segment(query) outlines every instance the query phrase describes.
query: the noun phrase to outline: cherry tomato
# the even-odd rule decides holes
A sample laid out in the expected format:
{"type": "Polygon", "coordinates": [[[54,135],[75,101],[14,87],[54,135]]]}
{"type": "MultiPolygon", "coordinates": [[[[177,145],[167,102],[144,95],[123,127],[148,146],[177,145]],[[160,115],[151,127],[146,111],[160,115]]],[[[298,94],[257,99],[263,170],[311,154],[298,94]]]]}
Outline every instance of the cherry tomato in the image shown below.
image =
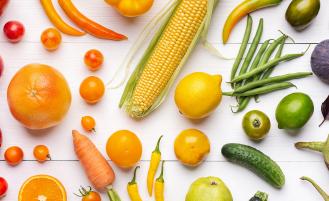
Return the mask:
{"type": "Polygon", "coordinates": [[[93,131],[94,133],[95,131],[95,129],[96,123],[93,117],[89,116],[84,116],[83,118],[82,116],[81,123],[81,124],[84,129],[85,130],[89,132],[93,131]]]}
{"type": "Polygon", "coordinates": [[[4,178],[0,177],[0,198],[1,198],[5,196],[8,189],[8,184],[6,180],[4,178]]]}
{"type": "Polygon", "coordinates": [[[21,148],[16,146],[13,146],[9,148],[5,151],[4,157],[6,161],[9,165],[15,166],[22,162],[24,155],[23,150],[21,148]]]}
{"type": "Polygon", "coordinates": [[[258,110],[252,110],[245,114],[245,117],[244,115],[242,125],[245,132],[248,137],[253,140],[260,140],[264,138],[265,138],[271,127],[271,125],[269,117],[264,113],[258,110]]]}
{"type": "Polygon", "coordinates": [[[101,201],[101,197],[100,197],[99,193],[95,192],[96,191],[92,191],[90,192],[82,198],[82,201],[101,201]]]}
{"type": "Polygon", "coordinates": [[[58,49],[59,45],[61,44],[62,38],[61,34],[57,29],[53,28],[49,28],[45,30],[44,30],[41,35],[40,39],[45,49],[49,51],[53,51],[57,49],[58,49]]]}
{"type": "Polygon", "coordinates": [[[1,149],[3,139],[2,134],[1,128],[0,130],[0,147],[1,149]]]}
{"type": "Polygon", "coordinates": [[[134,166],[140,159],[142,154],[142,146],[141,142],[137,136],[132,132],[127,130],[120,130],[111,135],[107,142],[106,149],[108,155],[113,162],[118,166],[122,168],[130,168],[134,166]]]}
{"type": "Polygon", "coordinates": [[[33,154],[37,161],[42,163],[43,162],[44,162],[49,159],[51,159],[49,154],[49,150],[47,146],[43,145],[38,145],[34,147],[34,149],[33,154]]]}
{"type": "Polygon", "coordinates": [[[80,190],[79,188],[79,196],[78,194],[74,194],[78,196],[78,197],[82,197],[82,201],[101,201],[101,197],[100,194],[94,191],[93,192],[91,187],[89,187],[88,191],[86,188],[82,187],[81,188],[80,190]]]}
{"type": "Polygon", "coordinates": [[[83,81],[80,86],[80,94],[83,99],[88,103],[90,104],[94,104],[98,102],[102,99],[103,96],[105,91],[105,87],[103,82],[100,78],[93,76],[89,76],[91,77],[88,77],[84,80],[83,81]]]}
{"type": "Polygon", "coordinates": [[[10,42],[15,43],[19,42],[23,37],[25,32],[25,28],[24,28],[23,24],[17,21],[8,21],[4,26],[3,30],[5,35],[10,42]]]}
{"type": "Polygon", "coordinates": [[[0,57],[0,78],[2,74],[4,69],[4,66],[2,57],[0,57]]]}
{"type": "Polygon", "coordinates": [[[95,49],[90,49],[92,50],[87,51],[84,57],[84,61],[86,65],[90,71],[95,71],[99,70],[101,66],[103,63],[104,59],[103,55],[100,51],[95,49]]]}

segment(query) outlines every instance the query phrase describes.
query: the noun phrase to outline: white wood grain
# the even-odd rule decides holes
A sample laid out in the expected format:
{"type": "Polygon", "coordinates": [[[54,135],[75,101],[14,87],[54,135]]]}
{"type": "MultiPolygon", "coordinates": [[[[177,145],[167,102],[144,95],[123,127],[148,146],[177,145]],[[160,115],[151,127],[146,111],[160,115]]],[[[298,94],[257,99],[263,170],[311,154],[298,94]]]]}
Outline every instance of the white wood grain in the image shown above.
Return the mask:
{"type": "MultiPolygon", "coordinates": [[[[46,173],[56,176],[64,183],[69,195],[69,200],[78,200],[73,194],[81,184],[89,185],[78,163],[70,160],[76,160],[72,147],[71,129],[80,129],[80,117],[88,113],[97,119],[97,135],[90,136],[95,143],[104,154],[106,141],[110,134],[119,129],[128,129],[134,131],[140,138],[143,144],[142,169],[140,177],[142,195],[147,198],[144,183],[149,156],[159,135],[165,134],[162,145],[164,159],[169,160],[166,166],[167,191],[166,196],[168,201],[183,200],[189,184],[199,176],[213,175],[221,177],[228,185],[233,192],[235,201],[245,201],[257,190],[262,190],[270,193],[271,200],[300,201],[321,200],[312,187],[298,180],[299,176],[310,175],[325,187],[329,188],[327,171],[320,154],[296,150],[292,145],[298,140],[325,140],[329,126],[326,122],[320,129],[318,125],[321,120],[320,104],[328,95],[328,86],[319,81],[315,76],[301,80],[293,81],[299,89],[290,89],[268,95],[261,96],[260,103],[251,103],[247,109],[261,109],[271,117],[272,128],[268,137],[262,143],[253,143],[246,138],[240,125],[243,114],[232,114],[229,106],[235,104],[234,99],[225,97],[217,111],[210,117],[200,122],[193,122],[186,119],[179,114],[173,100],[173,90],[159,109],[143,121],[136,121],[131,119],[117,107],[123,88],[116,90],[108,90],[103,101],[94,106],[86,105],[78,95],[79,83],[88,75],[98,75],[105,81],[109,80],[120,65],[129,49],[143,27],[163,6],[167,1],[157,0],[150,13],[140,18],[129,20],[120,16],[102,1],[74,1],[86,15],[103,24],[129,36],[129,41],[121,42],[103,41],[90,36],[78,37],[63,36],[63,43],[59,50],[53,53],[46,52],[38,41],[42,30],[52,25],[45,16],[39,2],[34,0],[12,0],[6,12],[0,19],[0,27],[8,20],[17,19],[25,23],[27,34],[20,44],[9,44],[0,33],[0,55],[4,58],[6,67],[4,75],[0,80],[0,125],[4,134],[4,142],[0,159],[0,175],[9,179],[10,191],[4,201],[16,201],[19,187],[26,178],[35,174],[46,173]],[[6,90],[11,78],[18,69],[29,63],[44,63],[54,66],[64,74],[70,85],[73,95],[73,100],[71,110],[61,125],[45,131],[32,132],[25,129],[16,122],[10,114],[6,101],[6,90]],[[238,142],[253,145],[268,154],[283,167],[288,182],[283,190],[276,190],[248,171],[227,162],[220,153],[220,148],[228,142],[238,142]],[[315,111],[311,120],[298,135],[291,135],[282,130],[277,129],[274,113],[277,103],[287,94],[296,91],[302,91],[311,95],[315,105],[315,111]],[[188,128],[197,128],[205,132],[211,141],[211,151],[206,163],[195,169],[184,168],[177,160],[173,152],[173,141],[180,131],[188,128]],[[7,166],[3,159],[3,150],[12,145],[18,145],[25,149],[25,160],[33,160],[32,149],[37,144],[49,145],[53,160],[58,160],[41,165],[33,161],[26,161],[14,168],[7,166]],[[105,54],[106,60],[103,69],[96,73],[90,73],[83,65],[83,54],[90,48],[98,48],[105,54]]],[[[294,31],[285,21],[284,12],[290,1],[284,1],[281,6],[253,13],[255,28],[259,17],[265,18],[265,30],[262,40],[279,37],[278,28],[293,37],[298,43],[316,43],[327,38],[329,30],[329,14],[325,10],[329,5],[328,1],[322,1],[322,8],[317,19],[310,28],[300,33],[294,31]]],[[[211,55],[203,47],[198,46],[177,80],[192,72],[199,71],[222,74],[225,82],[227,81],[233,61],[221,60],[211,55]]],[[[210,41],[228,55],[234,57],[239,45],[231,44],[225,46],[221,44],[221,30],[226,16],[240,0],[222,0],[215,14],[209,36],[210,41]]],[[[304,57],[283,64],[277,67],[274,74],[302,71],[310,71],[310,54],[315,45],[313,44],[304,57]]],[[[115,168],[118,176],[115,186],[123,197],[123,200],[128,200],[125,190],[126,182],[131,178],[131,171],[125,171],[115,168]]],[[[241,22],[235,29],[229,43],[240,43],[245,24],[241,22]]],[[[290,44],[285,47],[284,53],[302,52],[307,48],[308,44],[290,44]]],[[[223,82],[223,90],[229,90],[229,86],[223,82]]]]}

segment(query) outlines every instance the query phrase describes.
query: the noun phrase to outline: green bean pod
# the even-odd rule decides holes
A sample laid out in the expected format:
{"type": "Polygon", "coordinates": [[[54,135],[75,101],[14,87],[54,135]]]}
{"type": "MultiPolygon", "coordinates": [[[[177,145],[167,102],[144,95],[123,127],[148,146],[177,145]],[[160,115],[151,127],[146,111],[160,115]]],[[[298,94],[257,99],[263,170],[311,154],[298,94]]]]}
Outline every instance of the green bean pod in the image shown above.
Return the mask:
{"type": "MultiPolygon", "coordinates": [[[[283,39],[276,54],[274,58],[280,58],[282,54],[286,39],[288,38],[286,36],[284,40],[283,39]]],[[[265,79],[269,77],[272,73],[274,69],[275,68],[271,68],[271,69],[266,70],[261,77],[261,79],[265,79]]]]}
{"type": "Polygon", "coordinates": [[[255,88],[263,86],[269,84],[282,82],[294,79],[297,79],[306,77],[311,75],[314,73],[308,72],[300,72],[296,73],[292,73],[284,75],[276,76],[268,78],[262,80],[258,80],[253,82],[251,82],[245,85],[235,89],[232,95],[238,93],[242,93],[255,88]]]}
{"type": "Polygon", "coordinates": [[[240,82],[241,81],[247,79],[256,75],[263,72],[268,69],[273,67],[281,62],[286,61],[287,61],[300,57],[304,55],[304,53],[299,53],[301,54],[288,54],[283,56],[279,58],[276,58],[267,63],[244,74],[233,79],[231,82],[232,83],[240,82]]]}
{"type": "Polygon", "coordinates": [[[238,58],[236,58],[231,71],[231,80],[233,80],[235,76],[239,66],[241,62],[248,44],[251,33],[252,27],[252,20],[251,16],[248,15],[246,28],[242,43],[241,44],[237,57],[238,58]]]}
{"type": "Polygon", "coordinates": [[[239,75],[241,75],[247,72],[248,68],[253,57],[257,49],[259,43],[262,36],[263,30],[263,19],[260,19],[258,26],[257,31],[251,45],[249,49],[246,57],[244,61],[240,70],[239,75]]]}
{"type": "Polygon", "coordinates": [[[235,94],[235,96],[244,96],[242,97],[249,96],[253,96],[257,95],[266,94],[275,91],[285,89],[296,86],[289,82],[282,82],[280,83],[276,83],[257,88],[247,91],[243,93],[235,94]]]}
{"type": "MultiPolygon", "coordinates": [[[[266,50],[271,40],[271,39],[265,41],[264,42],[258,51],[249,69],[250,70],[251,70],[255,69],[258,65],[266,50]]],[[[238,100],[238,104],[239,102],[238,109],[234,112],[236,113],[242,111],[246,108],[250,101],[250,97],[239,97],[238,100]]],[[[249,80],[246,80],[243,84],[249,83],[248,82],[249,80]]]]}

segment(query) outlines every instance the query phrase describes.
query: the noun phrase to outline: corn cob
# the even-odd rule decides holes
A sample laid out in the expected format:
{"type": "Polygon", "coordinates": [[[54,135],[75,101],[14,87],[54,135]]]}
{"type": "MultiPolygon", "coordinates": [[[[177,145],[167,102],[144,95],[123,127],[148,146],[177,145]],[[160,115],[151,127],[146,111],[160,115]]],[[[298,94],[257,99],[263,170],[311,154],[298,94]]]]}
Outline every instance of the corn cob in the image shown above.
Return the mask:
{"type": "Polygon", "coordinates": [[[162,101],[174,79],[198,40],[206,31],[206,27],[208,27],[211,14],[218,0],[179,0],[179,2],[173,11],[172,15],[168,19],[161,28],[157,35],[154,37],[135,71],[130,78],[128,82],[120,103],[120,107],[123,106],[129,115],[135,118],[141,118],[145,116],[155,109],[162,101]]]}

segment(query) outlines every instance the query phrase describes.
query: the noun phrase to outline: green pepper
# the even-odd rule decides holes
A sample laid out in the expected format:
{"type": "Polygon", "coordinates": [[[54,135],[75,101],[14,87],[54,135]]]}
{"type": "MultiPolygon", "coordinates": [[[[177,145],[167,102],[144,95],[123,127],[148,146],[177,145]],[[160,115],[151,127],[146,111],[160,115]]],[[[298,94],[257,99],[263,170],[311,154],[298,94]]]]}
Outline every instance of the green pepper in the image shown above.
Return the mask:
{"type": "Polygon", "coordinates": [[[229,16],[226,21],[223,29],[223,33],[222,38],[223,36],[223,42],[225,43],[227,42],[231,32],[236,24],[244,17],[248,14],[256,10],[263,8],[280,4],[283,0],[245,0],[240,4],[233,10],[229,16]]]}

